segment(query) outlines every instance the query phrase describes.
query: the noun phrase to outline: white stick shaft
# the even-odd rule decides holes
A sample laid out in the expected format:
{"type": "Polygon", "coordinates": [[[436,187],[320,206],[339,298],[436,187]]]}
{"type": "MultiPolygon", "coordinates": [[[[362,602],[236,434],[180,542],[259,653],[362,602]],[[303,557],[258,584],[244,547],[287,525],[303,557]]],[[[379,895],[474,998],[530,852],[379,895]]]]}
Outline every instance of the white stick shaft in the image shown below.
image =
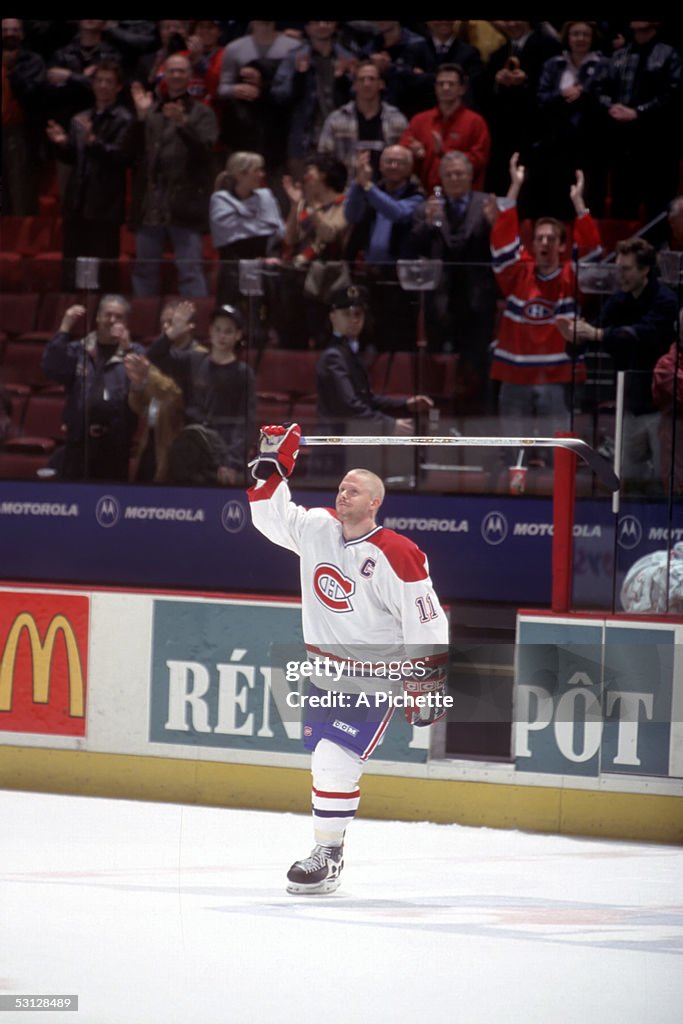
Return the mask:
{"type": "Polygon", "coordinates": [[[300,442],[302,446],[437,446],[488,447],[506,447],[527,448],[540,447],[563,448],[571,451],[588,465],[602,483],[613,492],[619,488],[619,479],[609,462],[584,441],[577,438],[535,437],[527,438],[523,437],[451,436],[405,436],[401,435],[377,436],[354,435],[352,436],[313,436],[301,437],[300,442]]]}
{"type": "Polygon", "coordinates": [[[301,446],[338,445],[346,446],[353,445],[367,446],[390,445],[426,446],[430,445],[510,447],[566,447],[578,452],[583,448],[589,448],[585,441],[574,438],[556,438],[552,437],[540,438],[466,436],[412,436],[394,435],[384,436],[347,435],[343,436],[311,436],[301,437],[300,442],[301,446]]]}

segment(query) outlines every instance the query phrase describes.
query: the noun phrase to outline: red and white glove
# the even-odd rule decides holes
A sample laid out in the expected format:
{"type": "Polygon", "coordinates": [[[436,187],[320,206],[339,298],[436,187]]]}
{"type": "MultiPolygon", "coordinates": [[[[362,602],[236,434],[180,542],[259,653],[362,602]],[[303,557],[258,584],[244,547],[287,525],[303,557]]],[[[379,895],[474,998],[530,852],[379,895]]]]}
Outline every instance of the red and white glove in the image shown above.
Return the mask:
{"type": "Polygon", "coordinates": [[[276,471],[284,478],[289,477],[293,471],[299,451],[299,445],[301,434],[301,427],[296,423],[285,426],[277,425],[269,425],[261,427],[259,442],[259,455],[249,463],[253,478],[259,480],[266,480],[276,471]]]}
{"type": "Polygon", "coordinates": [[[403,682],[404,695],[415,699],[406,703],[404,714],[409,725],[422,727],[432,725],[446,714],[447,708],[444,699],[447,679],[445,666],[428,667],[416,664],[414,672],[409,675],[404,675],[403,682]]]}

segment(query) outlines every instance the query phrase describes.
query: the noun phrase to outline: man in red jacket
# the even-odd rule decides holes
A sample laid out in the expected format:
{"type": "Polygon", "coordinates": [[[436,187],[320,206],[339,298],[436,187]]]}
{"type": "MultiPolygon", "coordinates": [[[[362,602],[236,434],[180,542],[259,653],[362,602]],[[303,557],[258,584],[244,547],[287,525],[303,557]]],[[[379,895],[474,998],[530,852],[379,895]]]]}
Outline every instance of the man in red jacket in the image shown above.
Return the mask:
{"type": "MultiPolygon", "coordinates": [[[[568,354],[565,340],[557,325],[557,319],[576,316],[576,293],[575,266],[566,256],[566,226],[553,218],[540,217],[535,223],[530,255],[520,241],[517,200],[525,177],[525,168],[519,164],[519,153],[514,153],[510,163],[510,187],[504,199],[489,198],[487,213],[492,224],[491,245],[494,273],[505,302],[492,352],[491,378],[500,382],[498,409],[502,436],[527,436],[532,432],[546,437],[569,427],[567,392],[570,382],[585,380],[585,366],[581,360],[568,354]]],[[[602,251],[597,227],[584,203],[584,180],[582,171],[577,171],[576,182],[570,189],[570,198],[575,209],[574,242],[581,259],[597,259],[602,251]]]]}
{"type": "Polygon", "coordinates": [[[466,89],[466,76],[458,64],[442,64],[436,73],[435,86],[437,106],[414,115],[399,142],[412,150],[416,164],[416,172],[425,187],[429,192],[440,183],[440,161],[445,152],[452,150],[464,152],[472,163],[474,175],[473,189],[482,189],[485,168],[488,161],[491,141],[487,124],[483,117],[467,107],[463,100],[466,89]]]}

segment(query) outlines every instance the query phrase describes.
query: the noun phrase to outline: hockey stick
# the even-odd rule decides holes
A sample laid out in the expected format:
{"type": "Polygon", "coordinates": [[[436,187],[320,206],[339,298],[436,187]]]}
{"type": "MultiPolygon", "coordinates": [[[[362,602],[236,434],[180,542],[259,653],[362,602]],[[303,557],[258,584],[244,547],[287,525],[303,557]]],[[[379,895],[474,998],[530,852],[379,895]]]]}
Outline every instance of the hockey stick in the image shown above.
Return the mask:
{"type": "Polygon", "coordinates": [[[515,447],[522,448],[545,447],[558,447],[568,449],[588,465],[599,481],[609,490],[613,492],[619,490],[619,478],[607,460],[584,441],[577,438],[562,438],[548,437],[544,438],[436,436],[313,436],[301,437],[300,442],[301,446],[351,446],[378,446],[382,445],[399,446],[452,446],[475,447],[515,447]]]}

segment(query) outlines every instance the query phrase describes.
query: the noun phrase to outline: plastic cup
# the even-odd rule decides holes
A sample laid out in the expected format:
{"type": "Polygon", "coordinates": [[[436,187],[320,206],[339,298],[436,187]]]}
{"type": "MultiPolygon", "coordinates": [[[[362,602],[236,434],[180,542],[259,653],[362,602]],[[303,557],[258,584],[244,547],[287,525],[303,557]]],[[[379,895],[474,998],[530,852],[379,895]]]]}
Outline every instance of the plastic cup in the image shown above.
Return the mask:
{"type": "Polygon", "coordinates": [[[526,486],[527,466],[515,466],[508,469],[508,483],[510,495],[517,496],[525,492],[526,486]]]}

